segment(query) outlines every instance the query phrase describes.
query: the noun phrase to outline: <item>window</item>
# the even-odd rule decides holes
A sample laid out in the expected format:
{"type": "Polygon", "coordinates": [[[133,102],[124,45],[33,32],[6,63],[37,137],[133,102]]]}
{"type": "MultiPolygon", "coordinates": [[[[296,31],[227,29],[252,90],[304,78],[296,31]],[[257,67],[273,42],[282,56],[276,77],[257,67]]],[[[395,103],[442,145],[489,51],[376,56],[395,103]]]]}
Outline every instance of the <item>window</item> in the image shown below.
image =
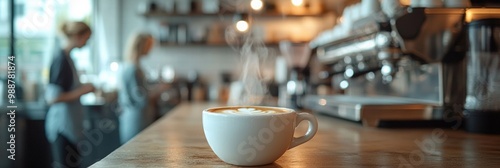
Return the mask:
{"type": "MultiPolygon", "coordinates": [[[[10,53],[10,41],[9,43],[11,31],[10,30],[10,15],[9,0],[0,0],[0,26],[1,24],[0,28],[0,58],[4,58],[4,57],[9,55],[10,53]]],[[[0,60],[1,65],[0,68],[5,68],[6,59],[4,60],[0,60]]],[[[6,73],[2,73],[0,77],[4,77],[6,73]]]]}
{"type": "MultiPolygon", "coordinates": [[[[60,25],[66,21],[84,21],[92,27],[92,0],[80,0],[76,1],[70,0],[14,0],[15,4],[15,18],[14,22],[15,32],[15,42],[14,46],[18,71],[17,73],[26,90],[34,89],[28,87],[37,87],[40,93],[37,93],[31,96],[24,96],[29,102],[40,98],[40,94],[48,80],[50,65],[54,55],[61,50],[62,46],[59,30],[60,25]]],[[[76,67],[80,74],[94,73],[92,61],[90,54],[93,38],[88,41],[86,46],[80,49],[75,49],[71,54],[75,61],[76,67]]],[[[0,46],[3,44],[0,40],[0,46]]],[[[0,0],[1,1],[9,1],[7,0],[0,0]]]]}

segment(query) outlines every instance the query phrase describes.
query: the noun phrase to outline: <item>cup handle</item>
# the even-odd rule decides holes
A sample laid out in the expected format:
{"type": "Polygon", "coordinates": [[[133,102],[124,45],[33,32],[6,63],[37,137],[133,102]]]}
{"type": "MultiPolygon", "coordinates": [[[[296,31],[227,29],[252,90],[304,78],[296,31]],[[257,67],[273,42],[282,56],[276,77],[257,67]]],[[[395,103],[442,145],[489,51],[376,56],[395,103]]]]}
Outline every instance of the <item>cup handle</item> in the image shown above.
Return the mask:
{"type": "Polygon", "coordinates": [[[289,149],[293,148],[310,140],[316,133],[318,128],[318,124],[316,118],[311,114],[304,112],[300,112],[302,113],[298,113],[297,116],[295,126],[296,128],[303,120],[307,120],[309,124],[308,125],[308,129],[305,135],[298,137],[294,137],[290,146],[289,149]]]}

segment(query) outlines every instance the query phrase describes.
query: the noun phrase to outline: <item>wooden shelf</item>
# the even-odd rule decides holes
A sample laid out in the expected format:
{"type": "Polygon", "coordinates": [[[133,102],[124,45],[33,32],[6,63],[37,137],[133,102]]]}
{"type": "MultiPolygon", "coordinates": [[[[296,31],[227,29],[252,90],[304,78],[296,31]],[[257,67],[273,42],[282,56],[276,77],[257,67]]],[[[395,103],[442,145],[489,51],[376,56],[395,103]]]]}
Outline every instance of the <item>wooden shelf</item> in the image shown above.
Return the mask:
{"type": "MultiPolygon", "coordinates": [[[[230,45],[226,43],[188,43],[184,44],[166,43],[160,43],[160,46],[163,47],[230,47],[230,45]]],[[[279,46],[279,43],[277,42],[272,42],[264,44],[268,47],[275,47],[279,46]]]]}
{"type": "MultiPolygon", "coordinates": [[[[163,27],[168,27],[169,35],[167,36],[172,36],[169,34],[173,32],[174,36],[176,31],[176,26],[181,25],[184,27],[188,27],[188,34],[190,30],[194,28],[205,32],[203,38],[204,40],[213,39],[208,41],[224,41],[224,31],[231,24],[227,21],[232,21],[236,15],[248,15],[254,18],[256,22],[260,22],[264,24],[259,25],[266,29],[265,26],[269,26],[271,22],[280,21],[289,21],[285,19],[290,19],[306,17],[315,17],[319,21],[333,13],[303,14],[305,15],[289,14],[285,14],[277,12],[242,13],[230,12],[223,12],[210,14],[198,12],[188,13],[184,14],[170,13],[159,10],[158,11],[148,12],[140,14],[139,15],[155,22],[161,22],[163,27]],[[191,24],[191,23],[200,21],[203,20],[200,24],[191,24]],[[210,22],[213,20],[219,20],[219,22],[210,22]],[[173,29],[171,30],[169,26],[173,26],[173,29]],[[209,33],[214,32],[216,33],[209,34],[209,33]]],[[[192,43],[178,44],[171,42],[163,42],[159,44],[162,47],[178,47],[182,48],[189,47],[239,47],[244,44],[229,45],[225,42],[217,43],[192,43]]],[[[279,46],[279,38],[264,38],[270,40],[274,40],[271,42],[265,42],[265,46],[271,48],[275,48],[279,46]]],[[[168,41],[174,41],[169,37],[159,38],[168,41]]],[[[248,18],[245,16],[241,16],[241,19],[248,18]]],[[[185,37],[189,42],[190,38],[185,37]]],[[[282,28],[286,30],[286,27],[282,28]]],[[[291,31],[287,32],[291,34],[291,31]]]]}
{"type": "MultiPolygon", "coordinates": [[[[239,14],[244,14],[242,13],[236,13],[232,12],[218,13],[211,14],[203,13],[191,13],[183,14],[169,13],[162,11],[158,11],[154,12],[149,12],[141,14],[139,14],[145,17],[156,17],[154,18],[161,17],[159,18],[168,17],[220,17],[233,16],[239,14]]],[[[318,17],[323,16],[327,13],[313,14],[305,14],[301,15],[293,14],[285,14],[277,12],[264,12],[260,13],[246,13],[254,17],[318,17]]]]}
{"type": "Polygon", "coordinates": [[[183,44],[169,43],[160,43],[160,46],[165,47],[226,47],[230,45],[223,43],[187,43],[183,44]]]}

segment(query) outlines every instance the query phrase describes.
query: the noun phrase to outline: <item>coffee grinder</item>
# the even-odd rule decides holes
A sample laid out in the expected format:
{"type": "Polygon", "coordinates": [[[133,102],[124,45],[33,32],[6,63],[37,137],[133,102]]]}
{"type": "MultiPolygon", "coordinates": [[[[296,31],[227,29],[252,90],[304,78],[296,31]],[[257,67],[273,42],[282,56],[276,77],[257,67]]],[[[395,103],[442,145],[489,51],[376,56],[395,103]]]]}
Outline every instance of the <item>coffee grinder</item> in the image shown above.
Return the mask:
{"type": "Polygon", "coordinates": [[[500,106],[498,103],[500,99],[500,18],[477,19],[468,24],[468,33],[469,51],[466,58],[467,60],[467,94],[464,107],[465,123],[465,129],[471,132],[500,134],[500,106]]]}
{"type": "Polygon", "coordinates": [[[286,63],[288,71],[286,81],[280,83],[279,90],[279,100],[278,105],[285,107],[294,108],[302,108],[302,104],[301,102],[302,98],[305,94],[306,84],[306,78],[305,67],[307,66],[311,52],[308,43],[299,43],[287,41],[281,41],[279,44],[279,48],[282,55],[286,63]]]}

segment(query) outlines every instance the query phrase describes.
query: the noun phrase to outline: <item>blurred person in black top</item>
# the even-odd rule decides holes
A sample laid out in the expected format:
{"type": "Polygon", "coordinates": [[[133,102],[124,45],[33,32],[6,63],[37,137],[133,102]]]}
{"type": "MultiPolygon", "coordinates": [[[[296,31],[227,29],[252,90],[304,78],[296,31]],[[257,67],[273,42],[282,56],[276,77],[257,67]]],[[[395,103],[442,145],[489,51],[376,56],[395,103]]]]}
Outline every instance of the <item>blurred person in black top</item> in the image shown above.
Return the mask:
{"type": "Polygon", "coordinates": [[[67,41],[65,47],[55,55],[50,67],[50,80],[45,93],[45,98],[50,107],[45,122],[46,134],[47,138],[51,145],[53,160],[52,167],[80,167],[82,159],[79,142],[83,141],[83,128],[84,112],[83,107],[80,102],[80,97],[85,94],[95,90],[94,86],[90,84],[81,84],[73,61],[70,54],[73,49],[85,46],[92,32],[89,26],[82,22],[66,22],[61,27],[61,31],[67,41]]]}

